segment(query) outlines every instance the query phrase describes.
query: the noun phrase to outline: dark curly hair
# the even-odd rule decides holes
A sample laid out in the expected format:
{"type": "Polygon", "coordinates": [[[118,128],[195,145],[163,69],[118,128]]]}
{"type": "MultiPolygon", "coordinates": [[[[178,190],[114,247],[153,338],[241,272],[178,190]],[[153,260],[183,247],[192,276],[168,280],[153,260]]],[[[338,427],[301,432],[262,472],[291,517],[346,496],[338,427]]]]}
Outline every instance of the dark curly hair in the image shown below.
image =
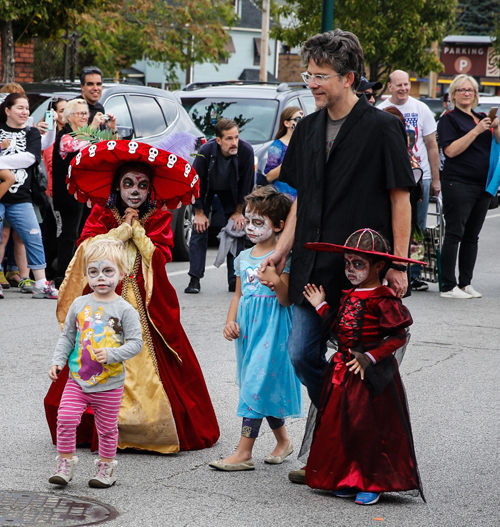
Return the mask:
{"type": "Polygon", "coordinates": [[[351,87],[355,92],[361,81],[361,76],[364,75],[364,56],[363,51],[357,36],[350,32],[344,31],[340,29],[337,29],[320,34],[317,34],[308,39],[301,47],[300,55],[303,67],[307,67],[312,59],[319,66],[325,65],[329,66],[338,73],[342,75],[352,72],[354,75],[354,81],[351,87]]]}

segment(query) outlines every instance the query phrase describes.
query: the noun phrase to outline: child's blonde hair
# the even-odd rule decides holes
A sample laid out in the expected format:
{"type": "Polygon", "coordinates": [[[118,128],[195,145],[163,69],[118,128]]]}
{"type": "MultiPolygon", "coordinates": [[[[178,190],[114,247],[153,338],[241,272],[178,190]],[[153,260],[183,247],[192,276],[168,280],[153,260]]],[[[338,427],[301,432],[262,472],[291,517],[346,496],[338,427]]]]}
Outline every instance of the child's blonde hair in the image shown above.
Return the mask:
{"type": "Polygon", "coordinates": [[[107,259],[115,264],[121,274],[126,274],[128,270],[127,255],[124,243],[122,241],[113,239],[101,239],[90,243],[84,250],[83,261],[85,269],[87,269],[88,263],[100,260],[107,259]]]}

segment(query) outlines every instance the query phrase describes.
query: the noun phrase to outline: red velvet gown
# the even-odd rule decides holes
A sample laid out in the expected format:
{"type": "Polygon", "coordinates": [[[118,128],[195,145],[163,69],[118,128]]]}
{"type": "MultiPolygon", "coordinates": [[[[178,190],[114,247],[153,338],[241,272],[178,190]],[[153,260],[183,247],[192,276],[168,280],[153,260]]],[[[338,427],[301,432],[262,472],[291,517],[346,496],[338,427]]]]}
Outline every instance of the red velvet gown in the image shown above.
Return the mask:
{"type": "MultiPolygon", "coordinates": [[[[421,490],[404,390],[393,352],[406,343],[406,328],[412,324],[412,317],[407,309],[388,287],[382,286],[372,290],[350,291],[345,294],[339,313],[333,325],[333,330],[338,336],[339,351],[333,356],[324,384],[313,440],[306,470],[306,484],[314,489],[337,490],[344,488],[354,488],[367,492],[381,492],[421,490]],[[366,368],[364,381],[359,374],[350,373],[345,364],[354,358],[350,353],[350,349],[371,354],[377,363],[366,368]]],[[[320,310],[321,316],[326,317],[328,309],[327,305],[320,310]]]]}
{"type": "MultiPolygon", "coordinates": [[[[144,224],[145,233],[155,246],[151,261],[154,285],[148,293],[150,297],[147,309],[149,332],[152,338],[160,379],[171,406],[178,438],[178,450],[194,450],[210,447],[218,440],[220,433],[217,421],[200,366],[180,322],[180,312],[178,300],[175,290],[168,280],[165,264],[171,260],[170,248],[173,244],[173,235],[170,226],[171,212],[157,210],[144,224]]],[[[118,227],[118,222],[111,209],[95,205],[86,223],[78,245],[85,240],[110,231],[118,227]]],[[[46,414],[54,444],[56,444],[57,411],[62,393],[68,377],[67,365],[59,376],[58,381],[53,383],[45,399],[46,414]]],[[[77,431],[77,444],[92,443],[92,451],[97,448],[97,437],[93,421],[93,411],[89,408],[83,416],[82,422],[77,431]]],[[[140,266],[136,276],[142,299],[146,299],[145,280],[140,266]]],[[[121,283],[115,292],[121,294],[121,283]]],[[[85,292],[90,292],[88,285],[85,292]]]]}

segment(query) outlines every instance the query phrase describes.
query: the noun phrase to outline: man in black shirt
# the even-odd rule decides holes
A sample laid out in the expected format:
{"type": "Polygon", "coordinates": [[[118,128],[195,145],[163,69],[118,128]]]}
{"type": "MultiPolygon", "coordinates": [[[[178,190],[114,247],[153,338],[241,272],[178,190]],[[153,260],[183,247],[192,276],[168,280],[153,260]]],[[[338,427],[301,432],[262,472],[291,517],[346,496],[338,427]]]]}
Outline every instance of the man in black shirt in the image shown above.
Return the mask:
{"type": "MultiPolygon", "coordinates": [[[[196,157],[193,166],[200,179],[200,196],[195,203],[195,212],[193,228],[189,249],[190,253],[190,282],[184,293],[198,294],[200,290],[200,280],[204,275],[208,238],[209,217],[215,195],[217,195],[222,205],[226,220],[234,220],[234,229],[241,231],[246,224],[242,213],[245,197],[251,192],[254,181],[254,154],[252,146],[245,141],[239,139],[239,128],[235,121],[227,119],[222,119],[217,122],[215,129],[216,137],[203,146],[196,157]]],[[[233,266],[234,258],[232,254],[228,253],[227,258],[229,291],[235,291],[236,279],[233,266]]],[[[244,247],[244,237],[239,237],[237,241],[238,245],[238,255],[244,247]]]]}
{"type": "MultiPolygon", "coordinates": [[[[337,30],[311,37],[302,48],[301,57],[308,70],[302,74],[312,92],[319,110],[305,117],[297,126],[285,155],[279,179],[296,189],[298,194],[274,253],[271,258],[281,271],[292,247],[289,296],[294,305],[292,328],[288,344],[290,356],[300,380],[307,388],[312,401],[317,405],[321,391],[321,373],[325,365],[326,342],[322,337],[322,320],[311,305],[304,301],[304,286],[309,283],[323,286],[332,310],[338,309],[342,290],[350,287],[344,272],[344,263],[342,254],[310,251],[303,247],[306,242],[326,242],[343,245],[349,235],[359,229],[370,228],[380,232],[392,244],[394,256],[408,257],[411,217],[409,190],[414,184],[406,144],[406,133],[400,120],[371,106],[365,97],[357,98],[356,93],[364,68],[363,51],[355,34],[337,30]]],[[[390,269],[386,277],[395,293],[402,298],[407,288],[407,276],[402,266],[400,270],[390,269]]]]}

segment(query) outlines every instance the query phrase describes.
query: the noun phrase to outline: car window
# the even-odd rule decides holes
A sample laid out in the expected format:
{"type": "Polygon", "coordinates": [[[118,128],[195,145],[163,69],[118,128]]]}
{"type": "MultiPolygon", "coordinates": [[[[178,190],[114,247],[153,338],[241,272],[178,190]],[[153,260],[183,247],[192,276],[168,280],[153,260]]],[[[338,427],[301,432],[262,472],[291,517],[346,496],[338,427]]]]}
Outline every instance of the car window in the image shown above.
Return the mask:
{"type": "Polygon", "coordinates": [[[302,108],[302,105],[299,100],[298,97],[294,97],[296,98],[289,99],[285,105],[285,108],[288,108],[293,106],[297,107],[302,108]]]}
{"type": "Polygon", "coordinates": [[[240,138],[254,144],[258,144],[272,140],[272,135],[277,118],[278,106],[278,101],[267,99],[223,98],[205,98],[185,97],[181,96],[182,104],[195,124],[205,135],[209,140],[215,136],[214,128],[217,121],[222,118],[232,119],[237,123],[240,129],[240,138]]]}
{"type": "Polygon", "coordinates": [[[317,109],[315,102],[314,96],[310,95],[303,95],[301,98],[303,103],[305,107],[306,113],[309,114],[313,113],[318,110],[317,109]]]}
{"type": "Polygon", "coordinates": [[[157,100],[162,108],[164,116],[168,127],[174,122],[177,117],[178,109],[177,111],[177,106],[175,102],[160,96],[157,100]]]}
{"type": "Polygon", "coordinates": [[[44,119],[45,112],[48,108],[50,100],[50,97],[38,94],[28,94],[28,97],[30,109],[30,116],[33,117],[33,121],[35,126],[40,120],[44,119]]]}
{"type": "Polygon", "coordinates": [[[117,96],[114,96],[107,100],[104,105],[106,113],[110,113],[116,116],[117,122],[117,126],[131,128],[133,129],[133,126],[131,117],[125,97],[121,95],[117,96]]]}
{"type": "Polygon", "coordinates": [[[166,123],[162,112],[156,99],[152,97],[131,95],[129,99],[131,106],[131,110],[135,131],[135,137],[139,138],[158,135],[166,129],[166,123]]]}

